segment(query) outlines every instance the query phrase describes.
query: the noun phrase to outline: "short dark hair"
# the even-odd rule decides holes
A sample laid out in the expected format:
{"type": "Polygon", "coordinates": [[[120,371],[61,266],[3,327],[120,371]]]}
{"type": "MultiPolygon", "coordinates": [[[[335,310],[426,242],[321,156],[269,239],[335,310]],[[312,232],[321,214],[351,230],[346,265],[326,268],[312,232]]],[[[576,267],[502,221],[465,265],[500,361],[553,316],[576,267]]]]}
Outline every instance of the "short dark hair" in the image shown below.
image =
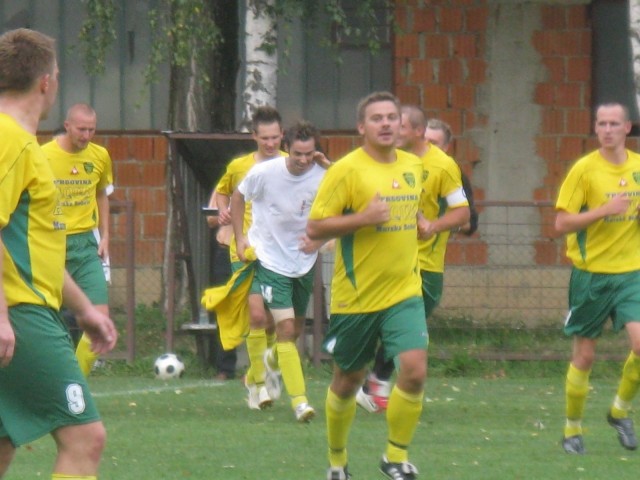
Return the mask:
{"type": "Polygon", "coordinates": [[[357,107],[357,122],[359,123],[364,121],[366,108],[371,104],[384,101],[389,101],[395,104],[400,113],[400,103],[397,97],[391,93],[386,91],[377,91],[379,92],[374,92],[361,99],[357,107]]]}
{"type": "Polygon", "coordinates": [[[297,122],[286,130],[284,140],[286,149],[289,149],[294,141],[306,141],[312,139],[314,140],[315,148],[320,149],[320,132],[313,124],[304,120],[302,120],[297,122]]]}
{"type": "Polygon", "coordinates": [[[420,107],[416,105],[402,105],[401,110],[402,115],[406,115],[408,118],[411,125],[413,129],[420,128],[426,128],[427,117],[425,111],[420,107]]]}
{"type": "Polygon", "coordinates": [[[442,120],[433,118],[427,121],[427,128],[434,130],[441,130],[444,134],[444,138],[445,146],[451,142],[453,135],[450,125],[442,120]]]}
{"type": "Polygon", "coordinates": [[[264,105],[256,108],[253,114],[252,119],[252,128],[253,132],[257,132],[259,125],[264,124],[279,123],[277,124],[282,125],[282,121],[281,117],[279,113],[275,108],[268,105],[264,105]]]}
{"type": "Polygon", "coordinates": [[[630,118],[630,113],[629,108],[625,105],[619,102],[613,101],[610,102],[606,102],[598,104],[595,109],[594,113],[594,117],[597,117],[598,110],[603,107],[621,107],[623,111],[624,115],[624,120],[629,122],[630,118]]]}
{"type": "Polygon", "coordinates": [[[0,36],[0,94],[7,91],[26,92],[32,87],[39,77],[48,74],[53,74],[56,59],[55,44],[54,39],[34,30],[22,28],[6,32],[0,36]]]}

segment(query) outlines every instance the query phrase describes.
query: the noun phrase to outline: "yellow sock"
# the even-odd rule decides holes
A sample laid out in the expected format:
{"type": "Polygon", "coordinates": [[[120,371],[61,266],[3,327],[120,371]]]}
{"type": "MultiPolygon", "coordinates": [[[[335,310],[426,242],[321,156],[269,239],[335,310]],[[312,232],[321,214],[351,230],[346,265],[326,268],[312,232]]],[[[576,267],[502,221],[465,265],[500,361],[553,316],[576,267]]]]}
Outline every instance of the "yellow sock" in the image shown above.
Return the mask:
{"type": "Polygon", "coordinates": [[[583,417],[584,409],[589,388],[589,382],[590,370],[584,371],[577,368],[571,363],[567,372],[565,390],[566,388],[566,411],[567,423],[564,429],[564,436],[567,437],[582,434],[581,421],[583,417]]]}
{"type": "Polygon", "coordinates": [[[69,479],[84,480],[97,480],[97,476],[83,476],[75,475],[59,474],[53,473],[51,479],[52,477],[52,480],[69,479]]]}
{"type": "Polygon", "coordinates": [[[275,331],[271,332],[266,332],[265,335],[266,333],[267,348],[269,348],[273,347],[276,343],[276,335],[275,331]]]}
{"type": "Polygon", "coordinates": [[[386,416],[388,427],[388,441],[386,451],[386,455],[389,461],[393,463],[399,463],[408,461],[408,456],[407,449],[412,440],[422,411],[423,403],[423,391],[418,394],[413,394],[403,391],[394,385],[389,398],[386,416]]]}
{"type": "Polygon", "coordinates": [[[611,409],[611,415],[615,418],[627,418],[629,410],[631,406],[630,402],[635,396],[640,385],[640,357],[637,356],[631,351],[624,365],[621,379],[615,400],[611,409]]]}
{"type": "Polygon", "coordinates": [[[340,467],[347,465],[347,449],[346,447],[349,433],[356,411],[356,405],[355,396],[345,399],[339,397],[329,388],[327,393],[325,411],[327,426],[327,435],[329,451],[329,462],[332,467],[340,467]]]}
{"type": "Polygon", "coordinates": [[[275,346],[279,365],[283,381],[288,394],[291,398],[291,403],[293,408],[302,403],[307,403],[304,378],[299,355],[295,342],[289,341],[287,342],[277,342],[275,346]]]}
{"type": "Polygon", "coordinates": [[[250,364],[250,374],[253,380],[256,385],[264,385],[265,369],[263,359],[264,353],[267,347],[265,331],[264,329],[257,329],[255,330],[250,330],[249,334],[246,340],[246,344],[247,352],[250,364]]]}
{"type": "Polygon", "coordinates": [[[87,377],[88,377],[99,355],[95,353],[91,350],[91,341],[87,335],[83,333],[77,346],[76,351],[76,357],[80,366],[82,373],[87,377]]]}

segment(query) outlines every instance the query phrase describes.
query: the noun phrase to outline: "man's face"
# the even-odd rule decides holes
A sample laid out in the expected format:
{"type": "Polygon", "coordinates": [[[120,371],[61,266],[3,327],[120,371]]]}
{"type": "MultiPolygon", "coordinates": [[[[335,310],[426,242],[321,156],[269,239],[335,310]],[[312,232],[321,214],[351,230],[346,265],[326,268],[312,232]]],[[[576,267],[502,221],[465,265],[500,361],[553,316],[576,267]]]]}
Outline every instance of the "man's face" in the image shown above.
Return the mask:
{"type": "Polygon", "coordinates": [[[449,144],[446,144],[445,133],[442,129],[434,129],[427,127],[425,131],[424,139],[436,146],[442,150],[446,152],[448,149],[449,144]]]}
{"type": "Polygon", "coordinates": [[[400,114],[396,105],[391,101],[385,101],[370,103],[365,109],[363,121],[359,122],[358,127],[358,131],[364,138],[364,143],[375,148],[393,148],[396,144],[400,127],[400,114]]]}
{"type": "Polygon", "coordinates": [[[623,108],[617,104],[612,106],[603,106],[598,109],[596,115],[595,132],[602,148],[609,149],[614,149],[624,145],[627,136],[631,129],[631,125],[630,121],[625,119],[625,114],[623,108]]]}
{"type": "Polygon", "coordinates": [[[314,163],[315,143],[314,139],[310,139],[306,140],[294,140],[289,150],[289,157],[287,161],[287,167],[290,173],[294,175],[301,175],[310,169],[314,163]]]}
{"type": "Polygon", "coordinates": [[[64,126],[72,147],[75,152],[80,151],[86,148],[94,136],[96,128],[96,115],[93,115],[78,111],[76,111],[65,121],[64,126]]]}
{"type": "Polygon", "coordinates": [[[283,135],[281,127],[277,121],[269,124],[258,124],[257,130],[253,132],[253,137],[257,144],[257,149],[262,158],[272,158],[277,157],[283,135]]]}

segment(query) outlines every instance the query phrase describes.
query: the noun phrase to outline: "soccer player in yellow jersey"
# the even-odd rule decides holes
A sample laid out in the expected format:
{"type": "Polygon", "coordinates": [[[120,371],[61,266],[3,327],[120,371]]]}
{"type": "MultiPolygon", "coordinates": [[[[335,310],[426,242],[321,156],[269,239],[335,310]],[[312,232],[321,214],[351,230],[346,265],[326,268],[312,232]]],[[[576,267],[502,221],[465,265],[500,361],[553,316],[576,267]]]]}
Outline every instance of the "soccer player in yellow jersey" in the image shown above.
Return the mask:
{"type": "MultiPolygon", "coordinates": [[[[424,192],[420,206],[420,211],[428,223],[427,235],[419,244],[419,261],[422,280],[422,294],[427,320],[440,301],[443,289],[443,277],[446,248],[450,231],[467,223],[470,215],[468,203],[462,184],[460,169],[454,160],[436,146],[424,140],[425,131],[427,120],[423,110],[419,106],[406,105],[401,108],[401,126],[397,146],[422,158],[424,170],[422,184],[424,192]]],[[[394,369],[393,360],[385,358],[384,350],[381,346],[376,356],[373,372],[369,375],[367,384],[357,394],[358,404],[371,413],[385,408],[389,392],[390,380],[394,369]]]]}
{"type": "Polygon", "coordinates": [[[573,265],[569,287],[569,312],[565,320],[564,333],[573,337],[573,350],[566,378],[566,422],[562,444],[565,451],[571,454],[585,454],[582,422],[589,385],[589,377],[595,357],[597,342],[609,317],[615,331],[626,330],[630,340],[631,350],[622,370],[622,376],[612,405],[607,413],[607,421],[616,431],[621,445],[628,450],[636,450],[637,442],[629,411],[640,384],[640,227],[638,209],[640,198],[640,156],[625,148],[625,141],[631,127],[627,108],[617,103],[607,103],[596,108],[595,131],[600,147],[580,159],[571,167],[560,189],[557,204],[556,230],[567,235],[567,254],[573,265]]]}
{"type": "Polygon", "coordinates": [[[347,466],[347,439],[356,411],[356,394],[365,377],[367,363],[374,357],[378,341],[383,342],[388,359],[394,358],[399,369],[397,382],[390,395],[387,412],[388,442],[379,468],[388,479],[415,479],[418,471],[408,460],[408,450],[422,411],[424,382],[426,377],[428,339],[421,293],[421,282],[418,264],[418,232],[425,233],[428,226],[418,222],[423,172],[422,161],[413,154],[395,149],[400,126],[400,110],[396,97],[387,92],[374,92],[358,104],[357,127],[364,145],[335,163],[327,172],[312,206],[307,227],[308,238],[319,240],[337,238],[335,266],[331,289],[331,312],[330,325],[323,346],[334,358],[333,378],[326,397],[327,430],[330,468],[327,473],[327,480],[345,480],[350,478],[347,466]]]}
{"type": "MultiPolygon", "coordinates": [[[[261,106],[256,109],[252,118],[253,138],[258,146],[256,151],[232,160],[214,190],[219,211],[218,220],[220,225],[231,225],[230,202],[231,196],[247,173],[255,164],[278,157],[288,156],[280,148],[283,136],[281,117],[275,108],[268,106],[261,106]]],[[[266,374],[263,359],[266,349],[275,343],[274,323],[268,319],[260,292],[254,291],[249,296],[249,334],[246,340],[246,345],[250,366],[245,377],[245,382],[248,392],[248,405],[250,409],[264,409],[272,405],[274,399],[280,395],[280,386],[277,379],[265,385],[266,374]]],[[[235,239],[230,240],[231,267],[235,273],[243,264],[237,255],[235,239]]],[[[243,228],[245,235],[251,224],[251,202],[246,203],[243,228]]]]}
{"type": "MultiPolygon", "coordinates": [[[[56,137],[42,147],[49,160],[60,196],[60,206],[66,223],[67,243],[66,267],[72,277],[96,307],[106,315],[109,315],[107,282],[110,278],[109,261],[109,196],[113,191],[112,163],[108,151],[103,147],[91,142],[96,130],[97,116],[95,110],[87,104],[79,103],[69,107],[64,125],[65,133],[56,137]]],[[[77,344],[76,355],[84,374],[89,375],[98,356],[90,347],[91,342],[84,333],[77,344]]]]}
{"type": "Polygon", "coordinates": [[[31,29],[10,30],[0,36],[0,135],[2,146],[0,157],[0,273],[2,280],[0,291],[0,477],[4,476],[19,446],[32,442],[46,434],[51,434],[56,443],[57,454],[51,479],[96,479],[106,436],[105,429],[75,357],[69,333],[59,313],[62,301],[73,310],[81,327],[89,334],[95,351],[103,354],[112,349],[118,339],[115,327],[109,318],[93,306],[65,270],[65,222],[58,204],[58,194],[49,164],[37,141],[36,133],[40,119],[45,118],[55,100],[58,84],[58,72],[54,40],[31,29]]]}

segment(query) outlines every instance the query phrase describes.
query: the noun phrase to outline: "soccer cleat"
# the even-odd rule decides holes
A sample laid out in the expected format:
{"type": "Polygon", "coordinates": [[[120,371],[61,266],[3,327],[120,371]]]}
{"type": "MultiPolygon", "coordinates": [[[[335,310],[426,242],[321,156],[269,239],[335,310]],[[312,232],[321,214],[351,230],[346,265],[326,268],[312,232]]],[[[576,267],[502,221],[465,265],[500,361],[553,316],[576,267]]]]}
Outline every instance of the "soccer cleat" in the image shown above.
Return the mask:
{"type": "Polygon", "coordinates": [[[245,377],[245,386],[248,391],[247,403],[249,408],[253,410],[260,410],[259,399],[258,394],[258,390],[255,384],[247,384],[245,377]]]}
{"type": "Polygon", "coordinates": [[[327,480],[348,480],[352,478],[348,471],[347,466],[342,467],[330,467],[327,472],[327,480]]]}
{"type": "Polygon", "coordinates": [[[268,348],[265,352],[263,358],[266,371],[265,374],[265,385],[271,399],[276,400],[280,398],[282,393],[282,379],[281,374],[274,356],[273,348],[268,348]]]}
{"type": "Polygon", "coordinates": [[[257,389],[258,401],[258,406],[261,411],[273,405],[273,401],[268,392],[267,388],[263,385],[257,389]]]}
{"type": "Polygon", "coordinates": [[[380,465],[380,472],[388,478],[392,480],[413,480],[417,478],[418,472],[417,468],[412,464],[408,462],[394,463],[389,462],[385,455],[383,456],[380,465]]]}
{"type": "Polygon", "coordinates": [[[625,418],[617,419],[611,416],[610,411],[607,415],[607,421],[617,432],[619,441],[624,448],[628,450],[635,450],[637,447],[637,441],[634,429],[633,420],[630,418],[625,418]]]}
{"type": "Polygon", "coordinates": [[[382,411],[379,407],[374,401],[372,396],[364,392],[362,386],[358,391],[356,395],[356,403],[365,410],[370,413],[376,413],[382,411]]]}
{"type": "Polygon", "coordinates": [[[370,373],[368,377],[367,386],[368,393],[379,408],[379,410],[386,410],[391,389],[391,382],[379,379],[374,373],[370,373]]]}
{"type": "Polygon", "coordinates": [[[576,435],[568,437],[563,437],[562,442],[562,446],[565,452],[569,454],[574,454],[583,455],[587,452],[584,447],[583,439],[582,435],[576,435]]]}
{"type": "Polygon", "coordinates": [[[295,407],[295,412],[296,420],[302,423],[306,423],[311,421],[315,415],[315,410],[307,403],[302,403],[295,407]]]}

